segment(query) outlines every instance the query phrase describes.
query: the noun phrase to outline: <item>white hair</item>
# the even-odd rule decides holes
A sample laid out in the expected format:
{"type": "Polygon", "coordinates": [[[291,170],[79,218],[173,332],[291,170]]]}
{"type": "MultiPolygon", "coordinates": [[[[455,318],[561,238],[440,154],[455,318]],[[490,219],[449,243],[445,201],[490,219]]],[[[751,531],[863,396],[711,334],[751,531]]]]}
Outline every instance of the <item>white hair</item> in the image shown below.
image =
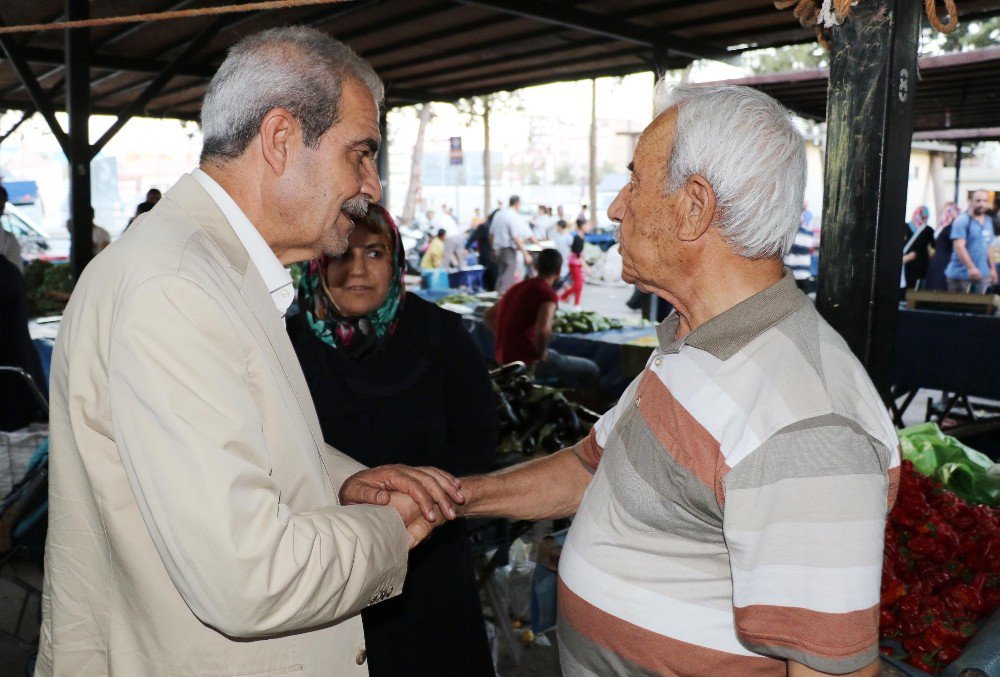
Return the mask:
{"type": "Polygon", "coordinates": [[[223,161],[239,157],[257,135],[264,115],[273,108],[287,108],[301,124],[303,141],[309,147],[314,147],[321,135],[340,119],[340,103],[344,78],[352,79],[364,85],[371,93],[378,108],[384,103],[384,86],[372,67],[346,45],[313,28],[295,26],[265,30],[245,38],[233,46],[209,84],[202,107],[201,118],[204,140],[201,161],[223,161]]]}
{"type": "Polygon", "coordinates": [[[678,114],[669,167],[667,193],[674,193],[693,175],[702,175],[714,189],[719,212],[716,227],[741,256],[756,259],[782,256],[790,250],[798,228],[806,178],[806,157],[803,139],[795,127],[787,110],[772,98],[757,90],[741,86],[708,86],[686,85],[670,88],[662,78],[657,84],[654,101],[656,115],[676,105],[678,114]]]}

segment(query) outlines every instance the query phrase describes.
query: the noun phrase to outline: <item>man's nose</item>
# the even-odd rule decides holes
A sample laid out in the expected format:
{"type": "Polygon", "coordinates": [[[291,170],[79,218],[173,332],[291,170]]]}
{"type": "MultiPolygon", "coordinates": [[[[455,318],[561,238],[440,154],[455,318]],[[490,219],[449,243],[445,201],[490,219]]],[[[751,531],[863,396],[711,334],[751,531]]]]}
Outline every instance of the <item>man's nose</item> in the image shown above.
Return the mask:
{"type": "Polygon", "coordinates": [[[608,217],[613,221],[620,223],[624,214],[626,199],[625,195],[628,185],[627,185],[621,189],[615,199],[608,208],[608,217]]]}
{"type": "Polygon", "coordinates": [[[361,193],[366,195],[375,203],[380,202],[382,195],[382,189],[377,169],[374,158],[370,158],[364,164],[364,174],[362,184],[361,193]]]}

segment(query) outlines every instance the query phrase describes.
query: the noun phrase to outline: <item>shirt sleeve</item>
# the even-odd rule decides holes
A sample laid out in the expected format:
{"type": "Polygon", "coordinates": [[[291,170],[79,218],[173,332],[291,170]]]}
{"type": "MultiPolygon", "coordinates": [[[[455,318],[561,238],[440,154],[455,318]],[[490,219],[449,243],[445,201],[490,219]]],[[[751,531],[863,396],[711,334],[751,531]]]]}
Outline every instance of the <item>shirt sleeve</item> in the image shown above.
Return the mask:
{"type": "Polygon", "coordinates": [[[967,239],[968,234],[969,220],[968,218],[959,217],[953,222],[950,236],[951,240],[962,239],[967,239]]]}
{"type": "Polygon", "coordinates": [[[736,631],[740,641],[752,651],[772,657],[797,661],[821,672],[841,674],[862,668],[877,659],[880,581],[883,543],[889,491],[888,466],[895,461],[890,449],[853,429],[850,423],[831,414],[774,435],[729,471],[723,480],[725,492],[723,529],[730,554],[736,631]]]}

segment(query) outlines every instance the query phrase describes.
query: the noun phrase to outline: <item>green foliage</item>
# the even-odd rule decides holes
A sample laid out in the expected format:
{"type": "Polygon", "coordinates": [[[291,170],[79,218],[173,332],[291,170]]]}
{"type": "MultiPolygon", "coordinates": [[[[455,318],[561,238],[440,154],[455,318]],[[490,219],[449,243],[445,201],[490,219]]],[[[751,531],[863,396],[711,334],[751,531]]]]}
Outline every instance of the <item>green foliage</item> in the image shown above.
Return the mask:
{"type": "Polygon", "coordinates": [[[554,184],[559,185],[572,185],[576,183],[576,179],[574,175],[573,169],[570,164],[560,164],[555,168],[553,180],[554,184]]]}
{"type": "Polygon", "coordinates": [[[951,52],[965,51],[973,49],[980,49],[1000,44],[1000,17],[994,17],[984,21],[978,22],[974,21],[961,23],[953,33],[941,36],[939,33],[938,43],[943,52],[951,52]]]}
{"type": "Polygon", "coordinates": [[[71,274],[71,267],[67,264],[53,264],[35,259],[24,268],[24,275],[27,291],[29,317],[36,317],[61,314],[65,307],[74,284],[71,274]]]}
{"type": "Polygon", "coordinates": [[[745,64],[750,67],[754,74],[759,75],[825,67],[829,66],[829,55],[826,49],[815,43],[804,44],[787,46],[775,49],[767,49],[744,54],[743,59],[745,64]]]}

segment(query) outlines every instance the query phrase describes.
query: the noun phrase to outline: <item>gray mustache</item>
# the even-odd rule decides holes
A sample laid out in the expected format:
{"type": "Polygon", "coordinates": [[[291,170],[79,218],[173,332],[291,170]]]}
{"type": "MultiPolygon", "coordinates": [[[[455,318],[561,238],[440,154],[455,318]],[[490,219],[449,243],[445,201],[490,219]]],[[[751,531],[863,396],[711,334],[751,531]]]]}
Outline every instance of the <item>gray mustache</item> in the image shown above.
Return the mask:
{"type": "Polygon", "coordinates": [[[368,212],[370,204],[370,200],[365,195],[357,195],[343,203],[342,210],[352,217],[360,218],[366,216],[368,212]]]}

